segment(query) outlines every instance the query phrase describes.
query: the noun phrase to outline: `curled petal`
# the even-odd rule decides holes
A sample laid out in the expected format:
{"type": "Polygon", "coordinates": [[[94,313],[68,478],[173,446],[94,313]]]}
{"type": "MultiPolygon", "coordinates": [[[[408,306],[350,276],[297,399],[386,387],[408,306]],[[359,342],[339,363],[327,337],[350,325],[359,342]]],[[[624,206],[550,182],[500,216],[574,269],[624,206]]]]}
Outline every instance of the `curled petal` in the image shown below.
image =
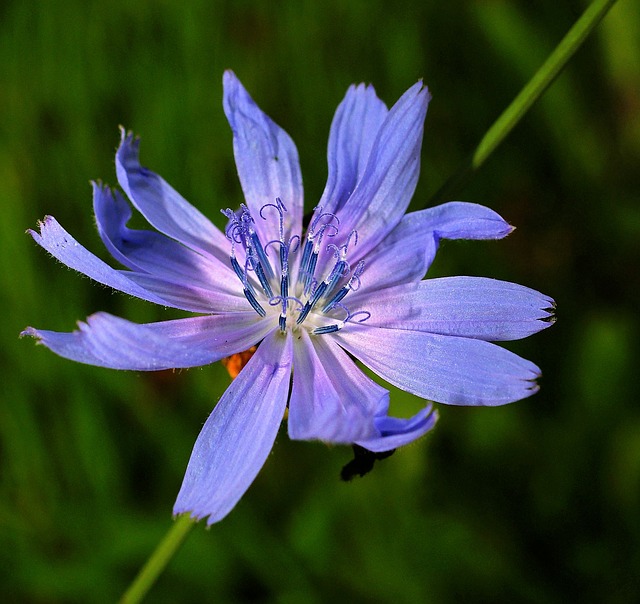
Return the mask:
{"type": "Polygon", "coordinates": [[[378,328],[354,323],[333,335],[340,345],[383,378],[395,386],[429,400],[451,405],[496,406],[516,401],[534,394],[539,389],[535,381],[541,373],[536,365],[494,344],[476,339],[440,335],[410,330],[378,328]]]}
{"type": "Polygon", "coordinates": [[[152,226],[162,233],[199,252],[216,257],[224,262],[228,257],[228,241],[221,231],[216,227],[198,210],[188,202],[161,177],[139,163],[139,139],[121,129],[121,142],[116,154],[116,170],[119,184],[135,206],[152,226]]]}
{"type": "MultiPolygon", "coordinates": [[[[232,130],[235,160],[245,199],[252,216],[259,217],[262,206],[275,203],[276,198],[280,198],[287,209],[284,219],[284,236],[286,241],[293,235],[300,233],[302,228],[303,200],[303,189],[297,150],[289,135],[260,110],[233,72],[228,70],[224,74],[223,82],[224,96],[223,102],[224,110],[232,130]]],[[[262,240],[266,242],[279,239],[278,221],[272,219],[264,220],[256,218],[255,227],[262,240]]]]}
{"type": "Polygon", "coordinates": [[[229,513],[248,488],[263,465],[274,443],[287,401],[292,361],[291,338],[275,331],[259,346],[256,352],[224,394],[207,420],[196,441],[174,509],[175,514],[190,513],[191,517],[198,519],[208,517],[207,524],[211,524],[220,520],[229,513]]]}
{"type": "Polygon", "coordinates": [[[358,293],[351,298],[352,308],[357,308],[359,302],[372,314],[366,323],[371,326],[420,331],[492,341],[515,340],[529,336],[551,325],[554,320],[553,311],[555,304],[552,299],[532,289],[512,283],[480,277],[450,277],[426,280],[384,289],[368,296],[358,293]]]}
{"type": "Polygon", "coordinates": [[[423,278],[433,261],[441,239],[500,239],[512,232],[513,228],[494,211],[481,205],[463,202],[450,202],[431,208],[406,214],[399,223],[379,244],[365,255],[363,249],[354,248],[354,255],[350,259],[352,263],[364,257],[366,264],[366,275],[363,279],[363,292],[371,288],[378,290],[382,288],[418,280],[423,278]]]}
{"type": "Polygon", "coordinates": [[[385,414],[376,417],[375,424],[379,435],[365,440],[361,440],[356,443],[369,451],[378,452],[385,452],[410,443],[423,436],[434,427],[438,418],[438,413],[429,405],[410,418],[406,419],[402,418],[390,417],[385,414]]]}
{"type": "Polygon", "coordinates": [[[417,221],[423,230],[433,231],[439,239],[464,239],[475,240],[500,239],[511,233],[515,229],[490,208],[474,203],[454,201],[423,210],[407,214],[407,220],[417,221]]]}
{"type": "Polygon", "coordinates": [[[310,337],[306,331],[302,330],[294,348],[294,367],[293,388],[289,406],[288,429],[290,438],[298,440],[316,439],[334,443],[350,443],[377,435],[374,423],[374,415],[380,406],[388,405],[389,393],[366,376],[341,349],[328,338],[310,337]]]}
{"type": "Polygon", "coordinates": [[[272,323],[263,319],[259,320],[253,311],[226,315],[215,315],[144,324],[137,324],[106,313],[97,313],[88,317],[86,323],[79,323],[79,330],[68,333],[28,328],[21,334],[37,338],[39,342],[60,356],[82,363],[115,369],[145,371],[201,366],[214,362],[232,354],[246,350],[257,343],[273,330],[272,323]]]}

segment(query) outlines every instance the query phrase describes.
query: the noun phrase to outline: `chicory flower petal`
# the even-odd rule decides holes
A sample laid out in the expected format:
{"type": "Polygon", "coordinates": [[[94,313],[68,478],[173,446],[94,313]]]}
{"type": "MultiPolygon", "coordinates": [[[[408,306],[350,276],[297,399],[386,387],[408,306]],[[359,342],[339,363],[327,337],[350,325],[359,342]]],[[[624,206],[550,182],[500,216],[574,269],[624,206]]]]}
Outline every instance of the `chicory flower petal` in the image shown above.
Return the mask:
{"type": "Polygon", "coordinates": [[[204,365],[236,353],[257,349],[215,407],[196,441],[174,511],[215,522],[223,518],[243,495],[268,457],[287,405],[289,437],[358,446],[381,454],[418,439],[433,428],[438,417],[430,401],[455,405],[502,405],[536,393],[539,367],[491,342],[525,337],[553,323],[554,300],[524,286],[472,276],[423,280],[443,239],[500,239],[514,230],[498,213],[477,204],[453,202],[405,215],[418,179],[423,128],[430,95],[421,82],[414,84],[388,111],[371,86],[351,87],[337,110],[330,130],[327,185],[306,229],[302,228],[303,192],[297,149],[288,134],[263,113],[233,73],[225,72],[223,106],[233,133],[234,154],[245,201],[237,210],[226,209],[227,226],[223,233],[158,175],[139,164],[139,141],[123,130],[116,158],[117,179],[128,200],[156,230],[138,230],[127,227],[132,211],[123,194],[94,183],[94,207],[99,233],[108,251],[125,269],[115,270],[79,244],[50,216],[31,236],[62,263],[110,287],[157,304],[204,315],[140,325],[103,313],[95,313],[70,334],[30,328],[23,331],[61,356],[89,364],[119,369],[150,370],[204,365]],[[389,392],[366,376],[351,356],[389,382],[428,401],[411,419],[390,416],[389,392]]]}

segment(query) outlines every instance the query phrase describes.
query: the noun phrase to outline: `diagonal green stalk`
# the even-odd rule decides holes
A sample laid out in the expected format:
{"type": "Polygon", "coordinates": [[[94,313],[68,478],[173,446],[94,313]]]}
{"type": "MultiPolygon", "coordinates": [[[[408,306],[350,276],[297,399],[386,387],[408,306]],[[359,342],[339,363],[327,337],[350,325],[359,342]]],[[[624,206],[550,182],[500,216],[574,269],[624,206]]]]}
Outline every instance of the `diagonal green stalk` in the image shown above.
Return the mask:
{"type": "Polygon", "coordinates": [[[553,82],[574,54],[617,0],[594,0],[580,17],[539,69],[511,103],[488,130],[471,156],[465,161],[461,167],[432,197],[427,207],[452,198],[479,168],[553,82]]]}
{"type": "Polygon", "coordinates": [[[177,552],[187,536],[196,523],[187,513],[178,517],[162,540],[158,545],[120,600],[120,604],[136,604],[142,601],[159,576],[177,552]]]}

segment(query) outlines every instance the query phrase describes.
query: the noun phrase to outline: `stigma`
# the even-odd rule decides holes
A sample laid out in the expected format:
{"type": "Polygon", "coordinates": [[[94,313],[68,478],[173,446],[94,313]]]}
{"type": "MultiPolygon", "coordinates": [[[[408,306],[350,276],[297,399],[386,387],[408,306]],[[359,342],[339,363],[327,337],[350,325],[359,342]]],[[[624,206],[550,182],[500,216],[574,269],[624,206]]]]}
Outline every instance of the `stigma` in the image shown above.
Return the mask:
{"type": "Polygon", "coordinates": [[[242,285],[243,293],[252,309],[261,317],[273,316],[281,332],[305,330],[314,335],[323,335],[341,330],[348,322],[364,322],[371,316],[366,310],[351,313],[343,301],[349,293],[359,288],[365,263],[361,260],[352,267],[348,261],[349,249],[358,244],[358,233],[354,230],[341,237],[339,220],[336,215],[317,207],[305,234],[294,234],[286,238],[284,230],[286,206],[279,197],[274,202],[262,206],[258,216],[253,216],[245,203],[235,212],[229,209],[221,211],[229,219],[225,233],[231,244],[230,264],[242,285]],[[278,238],[268,241],[261,241],[255,220],[276,220],[278,224],[278,238]]]}

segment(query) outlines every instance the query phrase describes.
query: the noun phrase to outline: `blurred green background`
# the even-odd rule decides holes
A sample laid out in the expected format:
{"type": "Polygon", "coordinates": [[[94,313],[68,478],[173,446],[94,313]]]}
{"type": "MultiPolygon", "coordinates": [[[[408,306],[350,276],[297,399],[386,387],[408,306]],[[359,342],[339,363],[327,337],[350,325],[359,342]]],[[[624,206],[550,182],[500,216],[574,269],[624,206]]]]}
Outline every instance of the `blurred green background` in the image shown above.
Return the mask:
{"type": "MultiPolygon", "coordinates": [[[[0,434],[0,601],[45,603],[116,601],[171,523],[171,509],[197,432],[230,380],[220,365],[187,371],[138,375],[73,364],[16,336],[27,325],[66,331],[97,309],[138,320],[160,320],[177,314],[97,287],[49,258],[23,231],[51,213],[81,242],[106,259],[92,218],[90,178],[115,184],[113,159],[120,123],[142,136],[142,160],[221,226],[220,208],[241,203],[228,128],[221,107],[221,72],[232,67],[262,108],[291,134],[299,148],[309,210],[319,198],[326,178],[326,143],[332,114],[350,82],[370,81],[388,105],[421,76],[434,94],[426,124],[421,178],[412,207],[419,209],[459,165],[588,4],[582,0],[360,1],[113,1],[4,2],[0,6],[0,300],[2,316],[0,434]]],[[[433,434],[382,462],[365,478],[341,484],[338,471],[351,457],[350,448],[289,441],[284,430],[258,479],[228,518],[208,531],[200,524],[150,594],[149,602],[634,602],[640,590],[640,402],[638,395],[640,260],[640,2],[620,0],[547,94],[457,197],[490,206],[519,228],[505,242],[450,242],[441,248],[432,275],[486,275],[526,284],[556,297],[559,321],[552,329],[508,347],[543,367],[542,389],[535,397],[500,409],[439,408],[441,419],[433,434]]],[[[418,408],[418,400],[393,392],[393,403],[404,413],[418,408]]]]}

